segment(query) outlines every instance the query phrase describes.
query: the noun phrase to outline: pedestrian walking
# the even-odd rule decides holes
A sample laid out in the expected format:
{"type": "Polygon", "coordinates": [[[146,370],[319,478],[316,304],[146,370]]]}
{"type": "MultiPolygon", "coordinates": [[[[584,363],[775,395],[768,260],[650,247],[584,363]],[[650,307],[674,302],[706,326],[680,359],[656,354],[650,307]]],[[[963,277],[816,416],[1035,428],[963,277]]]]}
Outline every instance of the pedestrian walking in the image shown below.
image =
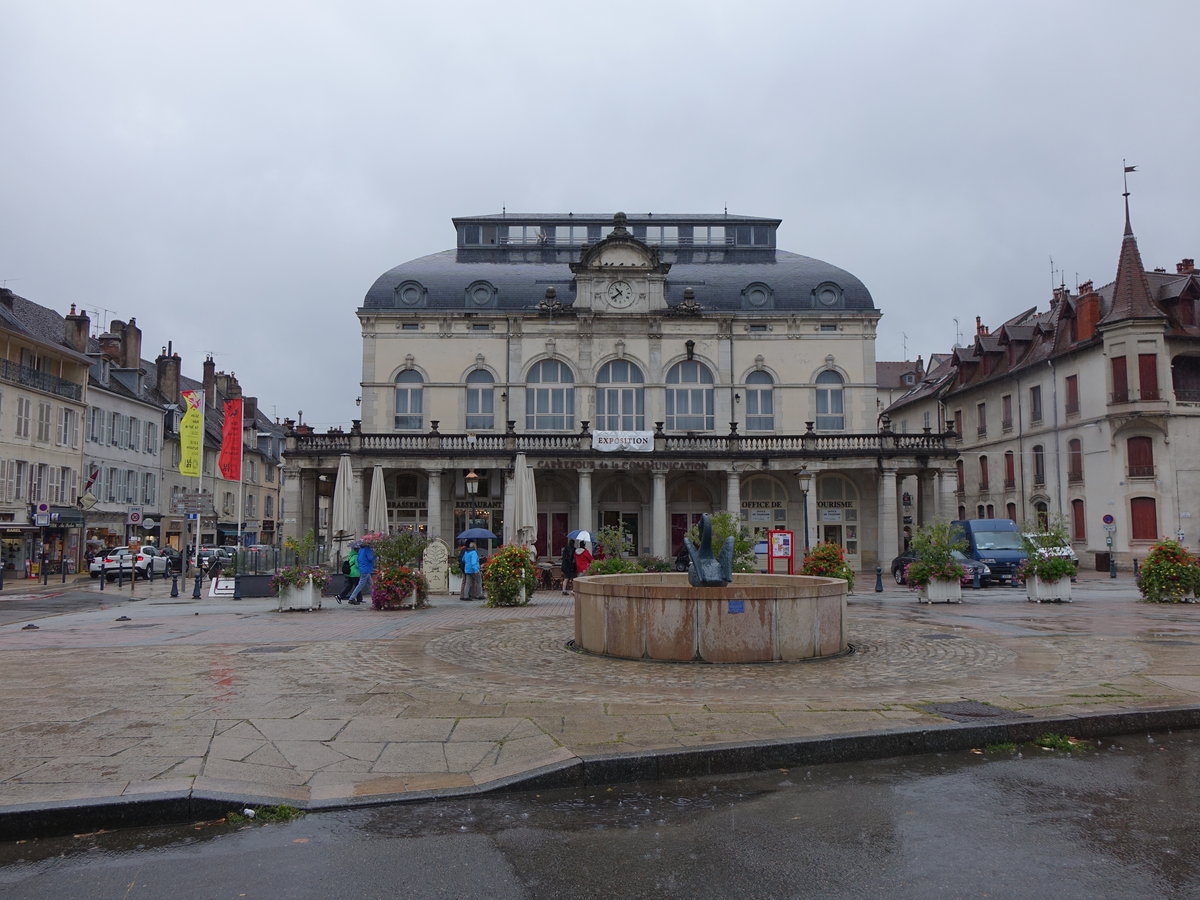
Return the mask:
{"type": "Polygon", "coordinates": [[[592,553],[588,550],[584,541],[579,541],[579,545],[575,552],[575,559],[576,577],[585,575],[593,560],[592,553]]]}
{"type": "Polygon", "coordinates": [[[370,591],[373,570],[375,562],[375,553],[369,544],[364,542],[360,546],[357,552],[357,562],[359,573],[359,579],[348,597],[348,603],[354,605],[362,604],[361,595],[370,591]]]}
{"type": "Polygon", "coordinates": [[[481,566],[478,552],[474,541],[468,541],[465,551],[462,556],[463,582],[460,597],[462,601],[484,600],[481,573],[481,566]]]}
{"type": "Polygon", "coordinates": [[[343,573],[347,576],[345,585],[342,590],[335,598],[339,604],[348,598],[361,578],[358,563],[358,551],[361,545],[357,540],[349,544],[350,551],[347,559],[343,563],[343,573]]]}
{"type": "Polygon", "coordinates": [[[562,577],[562,593],[565,595],[569,594],[573,588],[573,581],[577,574],[575,555],[575,545],[573,541],[568,541],[564,548],[561,561],[562,577]]]}

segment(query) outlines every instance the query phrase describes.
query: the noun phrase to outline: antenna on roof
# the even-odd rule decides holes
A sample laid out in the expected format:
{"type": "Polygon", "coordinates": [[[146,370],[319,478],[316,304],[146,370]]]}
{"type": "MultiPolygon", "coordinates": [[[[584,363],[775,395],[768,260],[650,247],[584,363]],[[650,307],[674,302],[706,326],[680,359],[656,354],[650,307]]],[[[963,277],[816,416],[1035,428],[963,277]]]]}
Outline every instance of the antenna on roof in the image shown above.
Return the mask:
{"type": "Polygon", "coordinates": [[[959,325],[959,320],[957,317],[953,317],[953,321],[955,325],[955,342],[954,347],[958,349],[961,345],[961,331],[959,325]]]}
{"type": "Polygon", "coordinates": [[[902,358],[907,361],[907,334],[904,332],[902,332],[902,358]]]}
{"type": "Polygon", "coordinates": [[[1052,256],[1049,258],[1050,266],[1051,288],[1053,294],[1056,286],[1057,270],[1056,270],[1052,256]]]}

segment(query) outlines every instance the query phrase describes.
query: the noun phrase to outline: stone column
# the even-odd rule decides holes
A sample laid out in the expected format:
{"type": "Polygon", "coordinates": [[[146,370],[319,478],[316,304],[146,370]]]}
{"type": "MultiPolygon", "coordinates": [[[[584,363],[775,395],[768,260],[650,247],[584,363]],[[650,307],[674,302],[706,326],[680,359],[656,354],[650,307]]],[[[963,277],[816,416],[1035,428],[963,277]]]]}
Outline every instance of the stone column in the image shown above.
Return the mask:
{"type": "Polygon", "coordinates": [[[448,544],[452,545],[454,536],[444,537],[442,533],[442,471],[438,469],[432,469],[427,472],[428,487],[427,502],[427,535],[430,539],[443,538],[448,544]]]}
{"type": "Polygon", "coordinates": [[[879,533],[877,559],[877,565],[886,567],[899,552],[898,499],[897,476],[895,469],[883,468],[878,481],[879,496],[878,501],[879,533]]]}
{"type": "Polygon", "coordinates": [[[285,538],[300,539],[304,533],[304,516],[307,509],[303,498],[305,480],[299,467],[289,465],[282,468],[280,473],[284,483],[279,504],[277,508],[277,519],[276,538],[280,546],[285,538]]]}
{"type": "Polygon", "coordinates": [[[652,470],[652,492],[651,551],[654,556],[665,557],[670,556],[668,525],[667,520],[666,483],[666,472],[662,470],[652,470]]]}
{"type": "Polygon", "coordinates": [[[594,531],[594,513],[592,497],[592,485],[591,480],[592,474],[591,470],[581,469],[578,473],[578,519],[576,527],[581,530],[594,531]]]}
{"type": "Polygon", "coordinates": [[[734,515],[737,520],[740,521],[741,510],[740,505],[740,475],[731,466],[731,470],[726,474],[726,502],[725,507],[726,511],[734,515]]]}

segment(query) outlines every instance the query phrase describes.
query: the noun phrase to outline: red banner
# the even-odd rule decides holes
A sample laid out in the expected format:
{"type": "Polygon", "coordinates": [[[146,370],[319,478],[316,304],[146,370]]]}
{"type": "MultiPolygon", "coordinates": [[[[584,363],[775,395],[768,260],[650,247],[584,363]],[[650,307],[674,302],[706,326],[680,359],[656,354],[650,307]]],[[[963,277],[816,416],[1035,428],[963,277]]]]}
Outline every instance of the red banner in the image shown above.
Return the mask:
{"type": "Polygon", "coordinates": [[[222,475],[226,480],[241,481],[243,417],[243,400],[238,398],[224,401],[224,419],[222,435],[222,444],[219,459],[219,467],[222,475]]]}

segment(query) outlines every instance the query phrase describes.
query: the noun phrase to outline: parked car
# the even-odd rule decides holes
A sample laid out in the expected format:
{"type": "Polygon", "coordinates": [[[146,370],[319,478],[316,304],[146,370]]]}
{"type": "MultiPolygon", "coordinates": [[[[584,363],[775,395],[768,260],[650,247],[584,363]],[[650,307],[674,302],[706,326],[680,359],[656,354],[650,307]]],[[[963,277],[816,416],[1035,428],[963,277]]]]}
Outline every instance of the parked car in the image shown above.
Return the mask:
{"type": "Polygon", "coordinates": [[[102,574],[109,580],[116,579],[121,572],[146,579],[151,573],[156,576],[165,576],[169,568],[169,559],[153,546],[143,546],[134,553],[128,545],[110,549],[102,559],[102,574]]]}
{"type": "Polygon", "coordinates": [[[966,555],[988,566],[991,570],[993,581],[1015,583],[1018,570],[1027,557],[1016,521],[1009,519],[968,519],[952,521],[952,525],[967,544],[966,555]]]}
{"type": "Polygon", "coordinates": [[[183,556],[180,551],[172,547],[164,547],[160,549],[160,553],[167,558],[169,566],[167,571],[176,572],[181,572],[183,567],[183,556]]]}
{"type": "Polygon", "coordinates": [[[96,554],[91,561],[89,565],[89,574],[91,578],[96,579],[100,576],[104,569],[104,562],[105,554],[109,551],[105,550],[96,554]]]}
{"type": "MultiPolygon", "coordinates": [[[[991,580],[992,572],[986,564],[971,559],[956,549],[952,553],[957,562],[965,568],[967,574],[962,578],[962,584],[967,587],[974,584],[976,576],[978,574],[980,587],[987,586],[991,580]]],[[[891,565],[891,569],[894,580],[899,585],[906,585],[905,570],[908,565],[915,561],[916,557],[915,553],[910,549],[894,559],[891,565]]]]}
{"type": "Polygon", "coordinates": [[[204,571],[210,570],[216,563],[220,563],[222,567],[228,566],[233,559],[231,549],[221,546],[200,546],[198,553],[199,567],[204,571]]]}

